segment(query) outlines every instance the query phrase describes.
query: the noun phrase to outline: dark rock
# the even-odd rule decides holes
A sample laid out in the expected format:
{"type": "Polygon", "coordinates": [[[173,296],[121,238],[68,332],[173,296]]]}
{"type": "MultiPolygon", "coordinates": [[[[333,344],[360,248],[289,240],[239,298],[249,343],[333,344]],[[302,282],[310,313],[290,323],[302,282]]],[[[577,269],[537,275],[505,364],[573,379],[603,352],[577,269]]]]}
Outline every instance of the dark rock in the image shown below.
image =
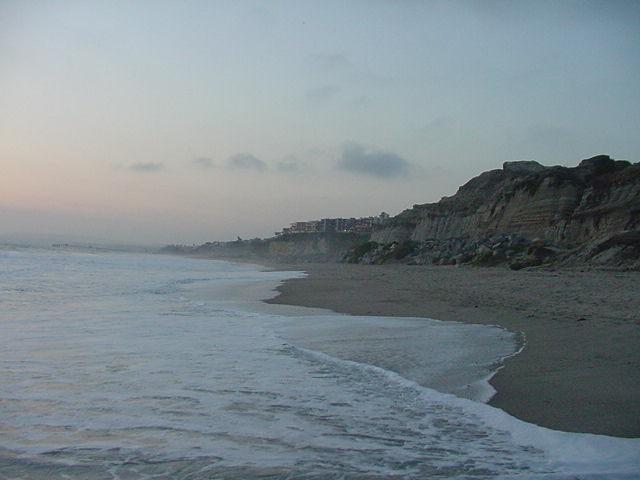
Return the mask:
{"type": "Polygon", "coordinates": [[[545,167],[539,163],[535,161],[509,161],[503,163],[503,170],[511,172],[522,173],[532,173],[541,171],[545,169],[545,167]]]}

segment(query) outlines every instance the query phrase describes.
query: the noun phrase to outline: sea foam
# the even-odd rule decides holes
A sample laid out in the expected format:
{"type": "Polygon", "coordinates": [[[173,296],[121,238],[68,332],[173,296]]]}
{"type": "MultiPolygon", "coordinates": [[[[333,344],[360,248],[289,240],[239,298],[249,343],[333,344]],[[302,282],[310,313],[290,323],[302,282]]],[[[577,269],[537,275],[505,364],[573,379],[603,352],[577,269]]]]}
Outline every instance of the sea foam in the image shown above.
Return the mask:
{"type": "Polygon", "coordinates": [[[491,406],[462,397],[459,390],[484,378],[518,346],[512,333],[492,327],[425,320],[348,316],[314,311],[309,315],[281,315],[251,299],[257,284],[272,285],[299,272],[263,272],[253,266],[147,255],[78,255],[56,252],[5,252],[0,255],[3,341],[0,353],[0,476],[6,478],[98,478],[257,478],[396,478],[409,479],[440,478],[631,479],[640,468],[640,441],[553,431],[522,422],[491,406]]]}

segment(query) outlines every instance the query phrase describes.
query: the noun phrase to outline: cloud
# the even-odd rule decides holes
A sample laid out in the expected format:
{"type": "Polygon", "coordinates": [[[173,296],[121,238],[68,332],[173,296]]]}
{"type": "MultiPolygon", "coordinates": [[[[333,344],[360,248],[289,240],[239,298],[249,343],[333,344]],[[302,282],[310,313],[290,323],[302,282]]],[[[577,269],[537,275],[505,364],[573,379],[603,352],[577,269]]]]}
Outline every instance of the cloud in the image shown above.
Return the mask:
{"type": "Polygon", "coordinates": [[[329,100],[337,96],[341,88],[331,85],[324,85],[319,87],[311,89],[307,91],[306,96],[307,100],[314,102],[321,102],[329,100]]]}
{"type": "Polygon", "coordinates": [[[165,166],[161,163],[151,162],[141,162],[143,163],[138,163],[130,165],[128,169],[133,171],[146,173],[147,172],[155,172],[164,170],[165,166]]]}
{"type": "Polygon", "coordinates": [[[379,150],[368,151],[362,146],[358,144],[349,144],[344,150],[340,159],[337,164],[338,168],[345,171],[381,178],[393,178],[407,176],[411,168],[411,164],[406,160],[396,154],[379,150]]]}
{"type": "Polygon", "coordinates": [[[267,170],[267,165],[265,162],[250,154],[244,153],[239,153],[229,157],[227,164],[229,168],[236,169],[254,170],[259,171],[263,171],[267,170]]]}
{"type": "Polygon", "coordinates": [[[210,158],[206,157],[199,157],[192,160],[192,164],[196,165],[196,166],[204,168],[211,168],[216,166],[215,162],[210,158]]]}
{"type": "Polygon", "coordinates": [[[306,162],[300,159],[293,155],[289,155],[276,163],[276,168],[278,172],[285,173],[299,173],[307,168],[306,162]]]}

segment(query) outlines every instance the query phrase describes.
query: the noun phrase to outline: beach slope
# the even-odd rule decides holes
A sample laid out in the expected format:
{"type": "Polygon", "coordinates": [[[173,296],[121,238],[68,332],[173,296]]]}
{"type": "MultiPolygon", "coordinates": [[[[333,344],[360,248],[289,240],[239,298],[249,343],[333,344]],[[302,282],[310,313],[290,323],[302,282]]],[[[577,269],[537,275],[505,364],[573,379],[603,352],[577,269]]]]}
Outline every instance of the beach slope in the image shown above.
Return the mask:
{"type": "Polygon", "coordinates": [[[498,392],[489,403],[525,421],[558,430],[626,437],[640,437],[640,307],[637,296],[640,289],[640,274],[631,272],[564,270],[560,271],[534,270],[516,272],[503,269],[437,266],[325,264],[305,264],[299,267],[287,265],[286,270],[305,270],[309,277],[286,281],[279,289],[279,295],[267,302],[330,309],[337,312],[359,315],[418,317],[497,325],[523,334],[527,344],[520,354],[505,361],[505,365],[491,381],[498,392]]]}

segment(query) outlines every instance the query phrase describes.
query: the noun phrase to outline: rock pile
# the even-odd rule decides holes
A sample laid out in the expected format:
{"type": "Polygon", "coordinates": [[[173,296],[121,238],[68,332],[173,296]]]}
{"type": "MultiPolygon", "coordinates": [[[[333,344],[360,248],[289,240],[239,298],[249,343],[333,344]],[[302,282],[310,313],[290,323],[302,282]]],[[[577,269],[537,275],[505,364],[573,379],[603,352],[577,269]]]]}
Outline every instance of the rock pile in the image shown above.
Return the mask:
{"type": "Polygon", "coordinates": [[[529,239],[517,234],[487,236],[479,240],[473,240],[469,237],[451,238],[443,240],[432,239],[420,242],[410,240],[379,243],[372,241],[356,245],[347,252],[342,261],[348,263],[374,264],[401,263],[413,265],[441,265],[502,266],[517,270],[525,268],[544,266],[583,266],[608,267],[629,270],[640,270],[640,232],[635,230],[603,237],[591,243],[574,248],[568,248],[540,238],[529,239]]]}
{"type": "Polygon", "coordinates": [[[409,240],[402,242],[395,241],[383,244],[371,241],[352,248],[345,256],[343,261],[351,263],[373,264],[396,263],[404,263],[416,265],[432,264],[437,265],[481,265],[486,266],[507,265],[514,270],[548,263],[565,254],[568,250],[540,239],[530,240],[516,234],[485,237],[479,240],[473,240],[469,238],[451,238],[444,240],[435,239],[419,242],[409,240]]]}

